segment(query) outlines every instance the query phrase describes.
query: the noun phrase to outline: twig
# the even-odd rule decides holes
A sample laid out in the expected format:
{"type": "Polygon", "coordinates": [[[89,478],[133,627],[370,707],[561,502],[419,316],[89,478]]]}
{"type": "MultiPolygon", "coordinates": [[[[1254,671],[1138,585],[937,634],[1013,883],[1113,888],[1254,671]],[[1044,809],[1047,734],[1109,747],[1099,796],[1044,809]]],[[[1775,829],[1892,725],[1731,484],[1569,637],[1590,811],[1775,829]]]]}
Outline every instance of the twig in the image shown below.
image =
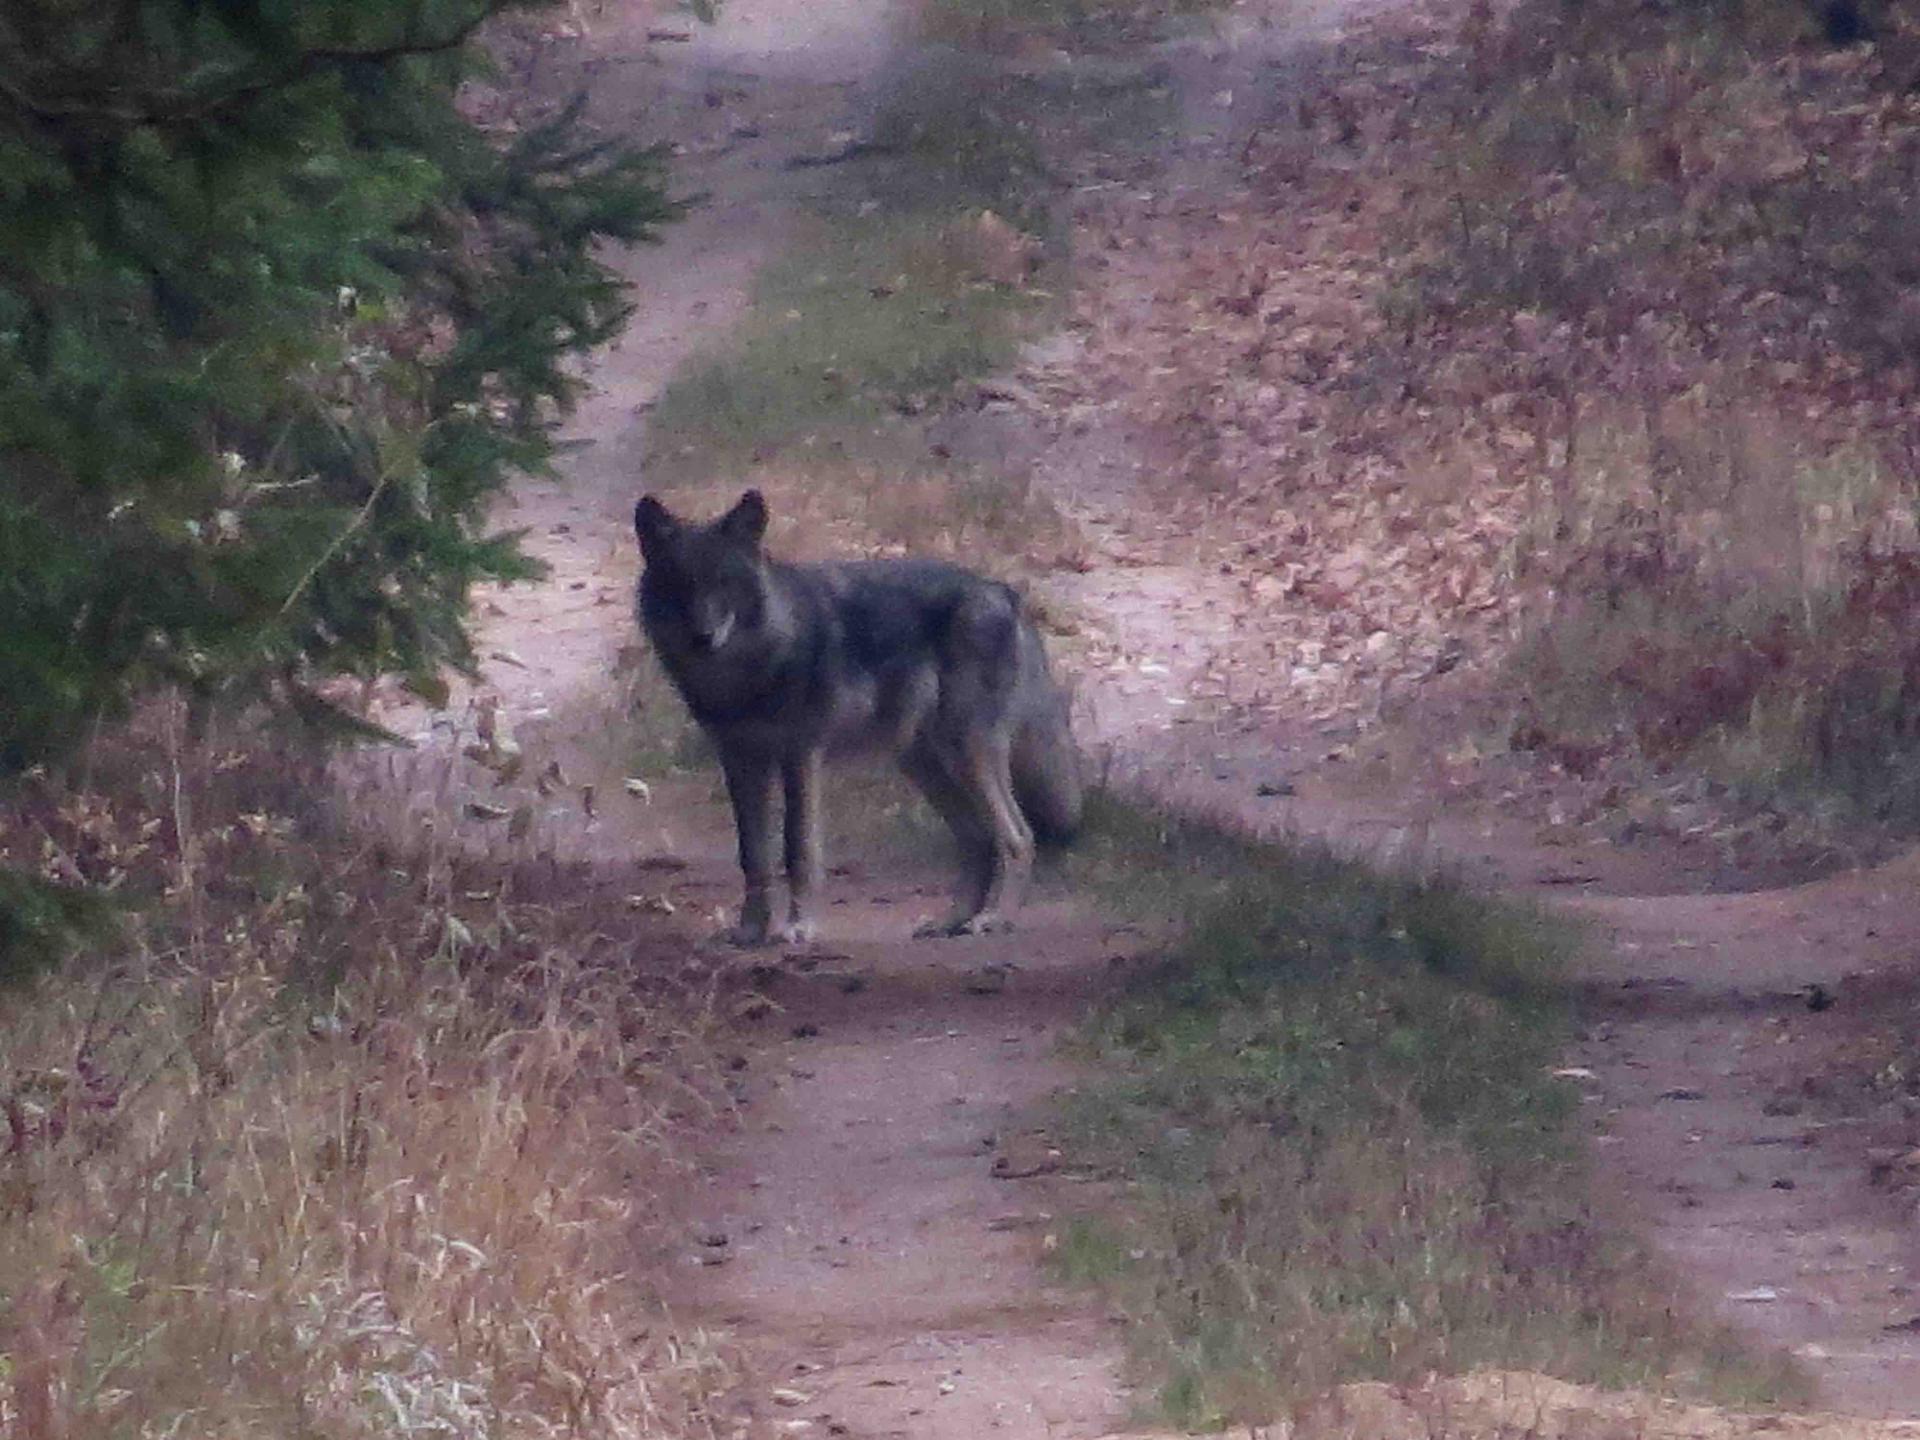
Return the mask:
{"type": "Polygon", "coordinates": [[[828,151],[795,155],[785,161],[785,168],[793,169],[828,166],[843,163],[869,155],[895,153],[899,148],[896,144],[856,139],[828,151]]]}
{"type": "Polygon", "coordinates": [[[381,474],[369,495],[357,513],[300,578],[281,605],[279,614],[285,615],[325,566],[354,534],[364,526],[377,502],[392,478],[393,471],[389,468],[381,474]]]}

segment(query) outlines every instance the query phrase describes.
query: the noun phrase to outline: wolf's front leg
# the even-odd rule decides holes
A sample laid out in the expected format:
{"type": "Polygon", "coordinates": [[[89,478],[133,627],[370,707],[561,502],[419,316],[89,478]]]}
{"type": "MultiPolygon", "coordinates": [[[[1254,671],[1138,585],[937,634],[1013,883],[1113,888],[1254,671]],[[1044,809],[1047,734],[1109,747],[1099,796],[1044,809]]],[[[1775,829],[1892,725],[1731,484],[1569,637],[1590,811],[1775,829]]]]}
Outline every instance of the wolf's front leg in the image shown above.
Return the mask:
{"type": "Polygon", "coordinates": [[[753,753],[729,752],[722,746],[722,762],[736,823],[739,862],[744,882],[744,898],[738,923],[718,937],[736,946],[751,947],[768,943],[771,915],[770,890],[771,883],[770,858],[772,834],[772,789],[775,765],[771,758],[753,753]]]}
{"type": "Polygon", "coordinates": [[[815,938],[817,931],[810,913],[822,870],[822,834],[820,818],[820,780],[822,761],[819,751],[810,751],[783,761],[785,866],[789,884],[789,918],[777,937],[786,943],[807,943],[815,938]]]}

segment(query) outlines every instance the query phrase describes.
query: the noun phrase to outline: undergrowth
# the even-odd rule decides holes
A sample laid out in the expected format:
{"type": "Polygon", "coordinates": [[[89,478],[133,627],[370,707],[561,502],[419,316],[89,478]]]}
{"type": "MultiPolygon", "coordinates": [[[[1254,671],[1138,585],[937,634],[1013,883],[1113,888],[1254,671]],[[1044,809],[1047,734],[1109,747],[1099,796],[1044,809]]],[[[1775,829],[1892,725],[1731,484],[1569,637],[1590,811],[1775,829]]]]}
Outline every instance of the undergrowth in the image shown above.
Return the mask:
{"type": "Polygon", "coordinates": [[[1088,1021],[1079,1042],[1096,1067],[1062,1121],[1072,1158],[1128,1182],[1114,1211],[1074,1221],[1056,1252],[1067,1275],[1101,1284],[1126,1319],[1138,1371],[1171,1421],[1192,1428],[1265,1421],[1348,1380],[1403,1380],[1482,1367],[1537,1370],[1580,1381],[1660,1388],[1730,1401],[1775,1401],[1798,1393],[1797,1377],[1689,1314],[1594,1200],[1595,1184],[1571,1126],[1577,1097],[1552,1073],[1567,1035],[1557,971],[1562,941],[1540,918],[1476,898],[1446,882],[1393,877],[1306,847],[1255,844],[1209,826],[1105,800],[1097,809],[1086,870],[1112,904],[1172,929],[1161,964],[1088,1021]]]}
{"type": "Polygon", "coordinates": [[[1527,604],[1501,682],[1526,705],[1515,742],[1556,755],[1621,753],[1654,766],[1701,770],[1760,810],[1912,832],[1920,826],[1920,644],[1908,619],[1920,597],[1920,521],[1911,397],[1920,376],[1920,314],[1913,302],[1920,18],[1901,6],[1857,7],[1859,28],[1821,29],[1822,7],[1744,0],[1648,14],[1639,6],[1530,0],[1498,15],[1476,6],[1462,37],[1462,67],[1437,91],[1425,121],[1435,142],[1389,312],[1414,345],[1438,345],[1534,431],[1537,505],[1514,559],[1527,604]]]}
{"type": "Polygon", "coordinates": [[[1784,821],[1788,812],[1911,831],[1920,821],[1920,648],[1905,621],[1920,601],[1920,501],[1904,468],[1864,451],[1809,453],[1782,439],[1778,422],[1698,401],[1664,407],[1656,419],[1627,428],[1587,426],[1561,499],[1539,513],[1541,576],[1551,582],[1506,663],[1506,678],[1525,706],[1512,743],[1560,757],[1614,746],[1660,766],[1687,765],[1784,821]]]}
{"type": "Polygon", "coordinates": [[[704,1396],[725,1376],[711,1345],[668,1324],[633,1267],[649,1210],[676,1178],[675,1117],[711,1104],[698,1001],[645,980],[646,926],[606,878],[546,857],[476,858],[446,844],[400,848],[332,821],[317,769],[260,746],[158,764],[130,739],[85,795],[29,778],[0,828],[0,855],[129,900],[123,930],[0,992],[0,1433],[26,1440],[73,1436],[638,1436],[701,1433],[704,1396]]]}

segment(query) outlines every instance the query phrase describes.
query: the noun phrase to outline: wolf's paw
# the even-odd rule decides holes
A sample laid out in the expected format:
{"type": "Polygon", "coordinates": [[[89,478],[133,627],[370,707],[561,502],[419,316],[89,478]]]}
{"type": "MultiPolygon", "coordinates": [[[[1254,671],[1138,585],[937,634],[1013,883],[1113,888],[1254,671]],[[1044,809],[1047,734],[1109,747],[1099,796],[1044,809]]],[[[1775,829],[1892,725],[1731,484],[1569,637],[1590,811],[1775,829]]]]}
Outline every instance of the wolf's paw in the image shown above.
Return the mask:
{"type": "Polygon", "coordinates": [[[818,939],[818,927],[815,921],[810,918],[796,918],[790,920],[775,933],[773,939],[777,944],[798,946],[811,944],[818,939]]]}
{"type": "Polygon", "coordinates": [[[914,938],[953,938],[1009,931],[1014,928],[1012,921],[998,912],[989,910],[969,915],[962,915],[925,923],[915,929],[914,938]]]}
{"type": "Polygon", "coordinates": [[[721,929],[708,937],[708,943],[713,946],[746,949],[762,948],[776,943],[778,937],[771,935],[766,925],[741,922],[721,929]]]}

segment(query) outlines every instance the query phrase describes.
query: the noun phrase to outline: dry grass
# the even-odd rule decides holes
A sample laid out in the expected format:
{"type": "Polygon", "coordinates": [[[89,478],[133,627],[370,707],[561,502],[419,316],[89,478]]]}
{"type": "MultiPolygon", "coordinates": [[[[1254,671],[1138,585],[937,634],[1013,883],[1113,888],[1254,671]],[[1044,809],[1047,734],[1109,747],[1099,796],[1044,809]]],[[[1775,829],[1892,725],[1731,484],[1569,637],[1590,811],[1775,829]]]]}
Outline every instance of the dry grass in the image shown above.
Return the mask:
{"type": "Polygon", "coordinates": [[[670,1325],[634,1268],[650,1233],[643,1221],[675,1178],[674,1115],[712,1104],[698,1045],[698,1008],[645,980],[647,947],[675,948],[601,881],[546,859],[507,863],[389,848],[331,823],[309,785],[237,754],[142,778],[132,763],[80,799],[41,779],[16,800],[5,849],[137,899],[124,936],[11,988],[0,1025],[0,1432],[30,1440],[83,1436],[664,1435],[703,1433],[702,1400],[722,1375],[712,1346],[670,1325]]]}
{"type": "Polygon", "coordinates": [[[1770,807],[1841,807],[1851,816],[1909,828],[1920,819],[1919,656],[1902,620],[1914,599],[1920,496],[1910,471],[1885,457],[1809,444],[1775,416],[1689,397],[1627,422],[1583,425],[1572,463],[1541,487],[1518,567],[1537,582],[1537,600],[1507,670],[1528,704],[1516,741],[1543,749],[1616,748],[1658,765],[1686,760],[1770,807]]]}
{"type": "Polygon", "coordinates": [[[1920,821],[1920,658],[1906,626],[1920,572],[1920,439],[1911,402],[1920,371],[1912,298],[1920,22],[1908,7],[1876,7],[1873,48],[1825,44],[1812,6],[1741,0],[1652,16],[1628,4],[1469,6],[1454,69],[1434,72],[1394,119],[1389,168],[1412,197],[1396,215],[1402,254],[1381,312],[1393,339],[1363,358],[1362,373],[1403,385],[1428,415],[1464,430],[1492,416],[1502,482],[1522,476],[1531,503],[1504,576],[1514,647],[1499,683],[1523,699],[1514,742],[1589,767],[1623,758],[1639,773],[1684,764],[1780,824],[1879,825],[1910,833],[1920,821]]]}

